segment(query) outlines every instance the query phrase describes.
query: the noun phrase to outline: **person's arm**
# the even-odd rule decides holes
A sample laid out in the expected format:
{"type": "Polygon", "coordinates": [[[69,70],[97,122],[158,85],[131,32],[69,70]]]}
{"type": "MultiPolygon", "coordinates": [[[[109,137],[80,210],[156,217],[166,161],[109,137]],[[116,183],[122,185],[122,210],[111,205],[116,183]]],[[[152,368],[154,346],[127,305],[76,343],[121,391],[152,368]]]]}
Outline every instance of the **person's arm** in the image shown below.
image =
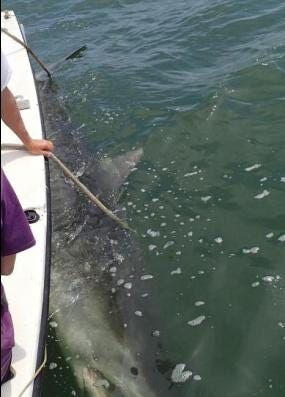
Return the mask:
{"type": "Polygon", "coordinates": [[[16,257],[15,253],[14,255],[5,256],[1,257],[1,275],[9,275],[13,272],[16,258],[16,257]]]}
{"type": "Polygon", "coordinates": [[[36,154],[40,154],[48,156],[51,151],[53,151],[53,146],[52,142],[45,140],[40,140],[32,139],[26,129],[19,110],[14,96],[7,86],[1,93],[1,115],[2,119],[7,126],[16,134],[23,143],[29,152],[36,154]]]}

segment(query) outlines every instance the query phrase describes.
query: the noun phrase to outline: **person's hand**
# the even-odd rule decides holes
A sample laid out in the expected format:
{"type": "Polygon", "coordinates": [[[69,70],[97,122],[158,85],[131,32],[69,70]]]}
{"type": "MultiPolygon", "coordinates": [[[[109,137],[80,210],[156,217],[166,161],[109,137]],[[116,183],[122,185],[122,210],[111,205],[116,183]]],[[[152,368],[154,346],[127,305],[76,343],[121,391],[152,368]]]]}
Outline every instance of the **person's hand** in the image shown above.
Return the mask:
{"type": "Polygon", "coordinates": [[[54,146],[52,142],[47,140],[44,140],[32,139],[27,143],[25,145],[27,150],[31,153],[37,155],[43,155],[47,157],[48,157],[53,150],[54,150],[54,146]]]}

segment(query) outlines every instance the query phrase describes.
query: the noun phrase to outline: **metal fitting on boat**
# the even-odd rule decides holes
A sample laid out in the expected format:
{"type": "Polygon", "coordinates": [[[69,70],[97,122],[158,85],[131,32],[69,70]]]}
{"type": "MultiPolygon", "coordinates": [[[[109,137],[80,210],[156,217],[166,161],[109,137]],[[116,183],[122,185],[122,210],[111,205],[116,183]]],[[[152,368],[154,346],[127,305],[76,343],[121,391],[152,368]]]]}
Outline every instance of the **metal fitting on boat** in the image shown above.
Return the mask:
{"type": "Polygon", "coordinates": [[[40,219],[40,217],[36,211],[34,210],[26,210],[24,211],[27,219],[30,225],[31,224],[32,224],[36,222],[40,219]]]}

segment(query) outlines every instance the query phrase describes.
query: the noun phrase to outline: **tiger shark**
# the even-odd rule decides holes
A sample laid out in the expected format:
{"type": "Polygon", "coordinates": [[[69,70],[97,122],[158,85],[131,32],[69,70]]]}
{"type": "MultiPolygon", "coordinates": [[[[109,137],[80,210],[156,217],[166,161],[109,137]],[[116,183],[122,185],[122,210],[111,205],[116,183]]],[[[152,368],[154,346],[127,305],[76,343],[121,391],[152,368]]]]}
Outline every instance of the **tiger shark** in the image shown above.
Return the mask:
{"type": "MultiPolygon", "coordinates": [[[[153,336],[155,325],[155,315],[153,307],[147,301],[146,283],[141,282],[141,278],[145,273],[142,255],[132,233],[121,228],[89,203],[51,164],[52,211],[53,217],[53,252],[50,299],[50,317],[55,326],[57,340],[62,341],[62,348],[66,355],[71,357],[70,364],[83,396],[98,397],[107,397],[113,395],[124,397],[157,397],[169,395],[169,383],[158,371],[155,364],[161,354],[157,341],[153,336]]],[[[144,151],[140,148],[121,155],[113,159],[93,155],[86,150],[71,133],[70,121],[62,105],[58,103],[56,113],[54,104],[56,94],[48,82],[38,82],[38,89],[47,136],[52,136],[56,149],[63,161],[67,163],[87,186],[116,211],[121,218],[127,217],[123,209],[119,208],[114,191],[118,191],[140,159],[144,151]]]]}

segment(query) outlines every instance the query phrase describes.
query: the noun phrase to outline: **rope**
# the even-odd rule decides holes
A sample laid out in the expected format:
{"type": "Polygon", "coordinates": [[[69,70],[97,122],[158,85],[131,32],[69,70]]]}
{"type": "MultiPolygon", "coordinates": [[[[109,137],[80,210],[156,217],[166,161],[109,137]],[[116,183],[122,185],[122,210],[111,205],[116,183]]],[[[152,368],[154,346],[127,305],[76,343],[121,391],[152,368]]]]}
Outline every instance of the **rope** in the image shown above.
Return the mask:
{"type": "Polygon", "coordinates": [[[32,56],[46,72],[49,78],[53,77],[52,76],[51,73],[45,65],[36,55],[30,47],[24,42],[17,37],[12,34],[5,28],[2,28],[1,26],[1,32],[2,32],[15,41],[19,44],[23,46],[32,56]]]}
{"type": "Polygon", "coordinates": [[[30,385],[36,378],[42,370],[44,367],[47,361],[47,348],[45,347],[44,359],[42,363],[39,368],[38,368],[33,376],[27,384],[23,389],[18,396],[18,397],[22,397],[25,392],[30,385]]]}
{"type": "MultiPolygon", "coordinates": [[[[67,168],[59,158],[52,153],[50,153],[48,158],[53,160],[68,178],[72,180],[77,187],[90,199],[92,203],[99,207],[105,214],[119,224],[123,228],[128,230],[132,230],[129,225],[118,217],[99,200],[80,180],[67,168]]],[[[17,144],[1,144],[1,150],[26,150],[25,146],[17,144]]]]}

